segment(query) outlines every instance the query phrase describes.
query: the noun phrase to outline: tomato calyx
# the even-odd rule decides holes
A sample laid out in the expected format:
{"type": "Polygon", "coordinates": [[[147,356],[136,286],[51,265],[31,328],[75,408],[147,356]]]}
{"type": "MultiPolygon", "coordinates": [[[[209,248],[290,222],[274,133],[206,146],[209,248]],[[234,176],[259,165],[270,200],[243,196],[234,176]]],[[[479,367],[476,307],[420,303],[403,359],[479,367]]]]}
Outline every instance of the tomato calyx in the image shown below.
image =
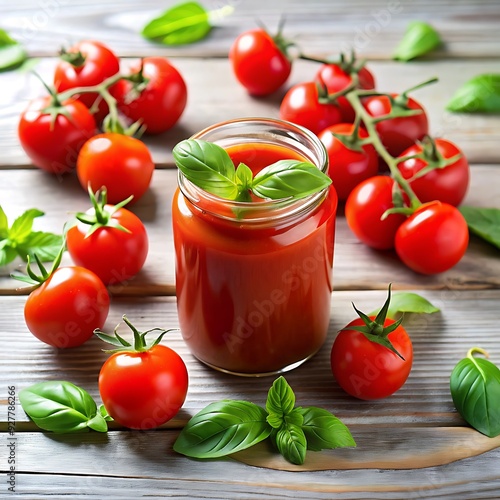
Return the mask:
{"type": "Polygon", "coordinates": [[[93,210],[89,213],[85,212],[79,212],[75,215],[75,219],[84,224],[88,224],[90,227],[85,236],[87,238],[100,228],[105,227],[115,228],[116,229],[127,233],[131,233],[131,231],[120,224],[113,216],[116,212],[127,204],[133,199],[133,195],[119,203],[110,207],[107,203],[107,191],[105,187],[103,187],[95,193],[94,193],[89,185],[88,189],[89,197],[91,201],[93,210]]]}
{"type": "Polygon", "coordinates": [[[21,281],[33,286],[33,289],[37,288],[47,281],[55,272],[58,269],[61,262],[63,253],[66,249],[65,239],[57,255],[52,264],[50,271],[46,269],[38,255],[34,252],[34,257],[40,274],[36,274],[33,270],[30,255],[27,256],[26,275],[18,274],[12,274],[11,277],[16,280],[21,281]]]}
{"type": "Polygon", "coordinates": [[[396,349],[388,338],[388,335],[397,329],[401,324],[403,320],[402,316],[392,324],[386,326],[385,323],[390,304],[391,294],[391,285],[389,283],[387,299],[375,318],[373,320],[367,315],[358,309],[356,307],[353,302],[353,307],[358,315],[365,324],[361,326],[356,326],[356,325],[345,327],[345,330],[354,330],[360,332],[369,340],[385,347],[394,353],[404,361],[405,359],[396,349]]]}
{"type": "Polygon", "coordinates": [[[133,344],[118,334],[119,323],[113,330],[113,335],[108,334],[99,329],[94,329],[94,334],[101,340],[114,346],[114,349],[108,349],[102,350],[107,353],[128,352],[142,353],[148,351],[161,342],[165,334],[178,329],[164,329],[156,327],[144,332],[139,331],[124,314],[121,318],[133,333],[134,337],[133,344]],[[159,334],[153,341],[147,341],[146,336],[153,332],[159,332],[159,334]]]}
{"type": "Polygon", "coordinates": [[[364,138],[359,134],[361,120],[357,117],[356,117],[352,131],[350,134],[346,133],[341,133],[330,131],[331,135],[334,137],[348,149],[355,152],[363,153],[363,146],[373,143],[369,137],[364,138]]]}
{"type": "Polygon", "coordinates": [[[308,54],[300,53],[298,57],[301,59],[325,65],[335,65],[339,67],[342,71],[350,76],[357,76],[360,71],[365,67],[366,63],[366,59],[359,59],[357,58],[354,50],[351,50],[349,58],[345,53],[341,52],[338,60],[328,59],[324,59],[307,55],[308,54]]]}
{"type": "Polygon", "coordinates": [[[67,62],[76,68],[83,66],[85,64],[86,58],[80,50],[76,51],[67,51],[64,47],[60,49],[59,55],[60,59],[67,62]]]}

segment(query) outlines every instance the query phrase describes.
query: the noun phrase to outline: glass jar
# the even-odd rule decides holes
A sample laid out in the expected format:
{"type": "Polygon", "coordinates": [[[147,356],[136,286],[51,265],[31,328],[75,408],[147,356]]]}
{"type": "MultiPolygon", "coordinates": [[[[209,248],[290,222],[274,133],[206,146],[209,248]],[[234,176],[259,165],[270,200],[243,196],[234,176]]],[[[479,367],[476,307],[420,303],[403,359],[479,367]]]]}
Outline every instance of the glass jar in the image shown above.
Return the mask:
{"type": "MultiPolygon", "coordinates": [[[[299,200],[255,200],[247,202],[230,201],[213,195],[192,184],[179,170],[178,187],[173,199],[173,230],[176,259],[176,289],[178,316],[183,337],[192,354],[205,364],[222,371],[244,376],[258,376],[274,374],[295,368],[315,354],[326,340],[330,316],[334,238],[337,197],[333,186],[299,200]]],[[[328,156],[320,140],[306,129],[284,121],[264,118],[245,118],[213,125],[191,137],[216,143],[227,150],[236,166],[241,160],[255,172],[280,159],[301,159],[312,163],[324,172],[328,172],[328,156]]]]}

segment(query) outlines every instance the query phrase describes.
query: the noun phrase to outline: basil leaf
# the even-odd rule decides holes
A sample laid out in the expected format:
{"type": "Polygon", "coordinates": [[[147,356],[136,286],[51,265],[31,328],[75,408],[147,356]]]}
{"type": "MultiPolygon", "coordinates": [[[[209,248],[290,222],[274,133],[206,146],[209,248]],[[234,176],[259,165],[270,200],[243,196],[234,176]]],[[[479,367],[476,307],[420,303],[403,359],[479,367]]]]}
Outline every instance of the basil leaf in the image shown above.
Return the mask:
{"type": "Polygon", "coordinates": [[[296,199],[302,198],[319,191],[325,188],[331,184],[331,179],[312,164],[295,160],[281,160],[273,164],[264,168],[254,177],[252,185],[252,190],[254,194],[263,198],[275,199],[279,199],[292,197],[296,199]]]}
{"type": "MultiPolygon", "coordinates": [[[[391,294],[391,299],[386,316],[394,319],[401,313],[409,313],[430,314],[441,311],[429,301],[423,297],[413,292],[402,292],[398,293],[391,294]]],[[[378,309],[369,314],[371,315],[375,315],[381,310],[378,309]]]]}
{"type": "Polygon", "coordinates": [[[488,360],[474,357],[475,352],[486,354],[482,349],[472,348],[468,353],[466,358],[462,360],[455,366],[450,378],[450,389],[454,405],[463,418],[475,429],[489,437],[494,437],[500,435],[500,369],[488,360]]]}
{"type": "Polygon", "coordinates": [[[91,428],[105,433],[108,428],[101,423],[106,421],[97,409],[96,403],[86,391],[69,382],[61,381],[49,381],[33,385],[20,391],[19,398],[23,409],[36,425],[45,430],[60,433],[84,432],[91,428]]]}
{"type": "Polygon", "coordinates": [[[319,451],[323,449],[331,449],[345,447],[355,447],[356,444],[348,428],[336,417],[328,411],[324,409],[315,407],[300,408],[303,418],[303,422],[301,427],[307,440],[307,449],[314,451],[319,451]]]}
{"type": "Polygon", "coordinates": [[[463,206],[459,208],[466,221],[471,232],[500,249],[500,209],[496,208],[484,208],[463,206]]]}
{"type": "Polygon", "coordinates": [[[0,242],[0,267],[4,266],[15,260],[18,255],[17,251],[13,248],[9,246],[9,240],[5,240],[0,242]]]}
{"type": "Polygon", "coordinates": [[[159,41],[167,45],[177,45],[193,43],[206,37],[211,30],[211,25],[209,19],[209,14],[202,5],[197,2],[186,2],[175,6],[167,10],[158,17],[152,20],[142,29],[141,33],[145,38],[159,41]]]}
{"type": "Polygon", "coordinates": [[[471,79],[458,89],[446,105],[446,109],[453,112],[472,113],[500,113],[500,74],[481,74],[471,79]]]}
{"type": "Polygon", "coordinates": [[[233,163],[227,152],[221,147],[216,144],[205,141],[193,139],[190,139],[179,142],[173,149],[173,155],[177,166],[187,179],[199,187],[215,195],[228,199],[235,200],[238,196],[239,192],[237,183],[235,177],[235,168],[233,163]]]}
{"type": "Polygon", "coordinates": [[[22,215],[15,219],[9,231],[9,239],[14,242],[18,243],[22,243],[28,236],[32,230],[34,219],[44,215],[44,212],[37,209],[30,209],[25,211],[22,215]]]}
{"type": "Polygon", "coordinates": [[[27,54],[23,46],[9,36],[5,30],[0,29],[0,71],[6,71],[20,66],[27,58],[27,54]]]}
{"type": "Polygon", "coordinates": [[[57,256],[63,243],[62,235],[52,234],[54,233],[36,231],[29,234],[22,243],[16,246],[17,254],[26,262],[28,254],[33,259],[35,253],[42,262],[46,262],[54,260],[57,256]]]}
{"type": "Polygon", "coordinates": [[[0,205],[0,239],[4,239],[8,237],[8,220],[6,215],[2,207],[0,205]]]}
{"type": "Polygon", "coordinates": [[[266,422],[266,413],[264,409],[250,402],[233,400],[226,400],[210,404],[190,419],[179,435],[174,444],[174,450],[189,457],[200,458],[216,458],[240,451],[254,445],[268,437],[272,429],[266,422]]]}
{"type": "Polygon", "coordinates": [[[282,454],[285,459],[294,464],[301,465],[304,463],[307,449],[307,444],[305,435],[302,429],[296,425],[290,424],[282,427],[276,432],[275,441],[278,451],[282,454]]]}
{"type": "Polygon", "coordinates": [[[287,415],[287,414],[291,413],[295,406],[295,395],[292,389],[284,377],[281,376],[275,380],[268,392],[266,403],[266,409],[269,414],[287,415]]]}
{"type": "Polygon", "coordinates": [[[419,21],[414,21],[409,24],[404,36],[393,55],[393,58],[402,61],[409,61],[430,52],[441,44],[441,40],[439,35],[435,29],[427,23],[419,21]]]}

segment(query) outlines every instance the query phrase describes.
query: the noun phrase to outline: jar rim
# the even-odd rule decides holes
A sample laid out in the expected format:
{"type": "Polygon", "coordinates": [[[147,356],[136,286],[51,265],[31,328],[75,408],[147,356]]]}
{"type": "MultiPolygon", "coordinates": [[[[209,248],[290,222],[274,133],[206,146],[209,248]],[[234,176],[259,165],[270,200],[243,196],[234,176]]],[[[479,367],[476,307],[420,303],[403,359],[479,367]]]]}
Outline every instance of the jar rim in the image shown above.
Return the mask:
{"type": "MultiPolygon", "coordinates": [[[[248,223],[260,223],[279,220],[300,214],[317,206],[327,196],[330,186],[303,198],[297,199],[290,197],[278,199],[264,199],[256,201],[236,201],[223,198],[208,192],[189,181],[179,169],[178,172],[178,183],[180,191],[195,206],[202,200],[207,202],[210,207],[225,207],[225,210],[202,210],[222,219],[248,223]]],[[[247,137],[247,142],[265,142],[270,143],[274,133],[281,133],[278,137],[287,139],[301,145],[300,139],[307,142],[318,158],[311,162],[323,172],[327,174],[328,164],[328,157],[325,147],[318,137],[306,128],[283,120],[263,117],[247,117],[229,120],[211,125],[193,135],[190,139],[203,139],[212,134],[237,129],[241,126],[266,127],[276,127],[268,132],[269,140],[264,141],[262,134],[258,137],[250,134],[234,135],[234,145],[238,143],[237,139],[247,137]]]]}

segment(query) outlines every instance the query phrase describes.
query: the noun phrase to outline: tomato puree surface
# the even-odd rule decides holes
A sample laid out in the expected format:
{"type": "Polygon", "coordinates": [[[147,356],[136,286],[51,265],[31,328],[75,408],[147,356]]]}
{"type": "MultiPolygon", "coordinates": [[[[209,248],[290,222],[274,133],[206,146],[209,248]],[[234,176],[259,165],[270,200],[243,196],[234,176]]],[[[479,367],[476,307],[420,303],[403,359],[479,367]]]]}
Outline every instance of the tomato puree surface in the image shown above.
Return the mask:
{"type": "MultiPolygon", "coordinates": [[[[334,189],[330,188],[328,195],[309,211],[291,216],[287,221],[276,224],[247,224],[238,220],[220,220],[213,214],[197,208],[177,189],[173,202],[173,225],[176,256],[176,288],[179,320],[183,336],[192,353],[202,361],[217,368],[243,374],[256,374],[280,371],[313,355],[324,343],[329,325],[335,219],[337,201],[334,189]]],[[[244,162],[255,172],[281,159],[306,159],[287,148],[267,144],[252,143],[227,149],[235,165],[244,162]]]]}

